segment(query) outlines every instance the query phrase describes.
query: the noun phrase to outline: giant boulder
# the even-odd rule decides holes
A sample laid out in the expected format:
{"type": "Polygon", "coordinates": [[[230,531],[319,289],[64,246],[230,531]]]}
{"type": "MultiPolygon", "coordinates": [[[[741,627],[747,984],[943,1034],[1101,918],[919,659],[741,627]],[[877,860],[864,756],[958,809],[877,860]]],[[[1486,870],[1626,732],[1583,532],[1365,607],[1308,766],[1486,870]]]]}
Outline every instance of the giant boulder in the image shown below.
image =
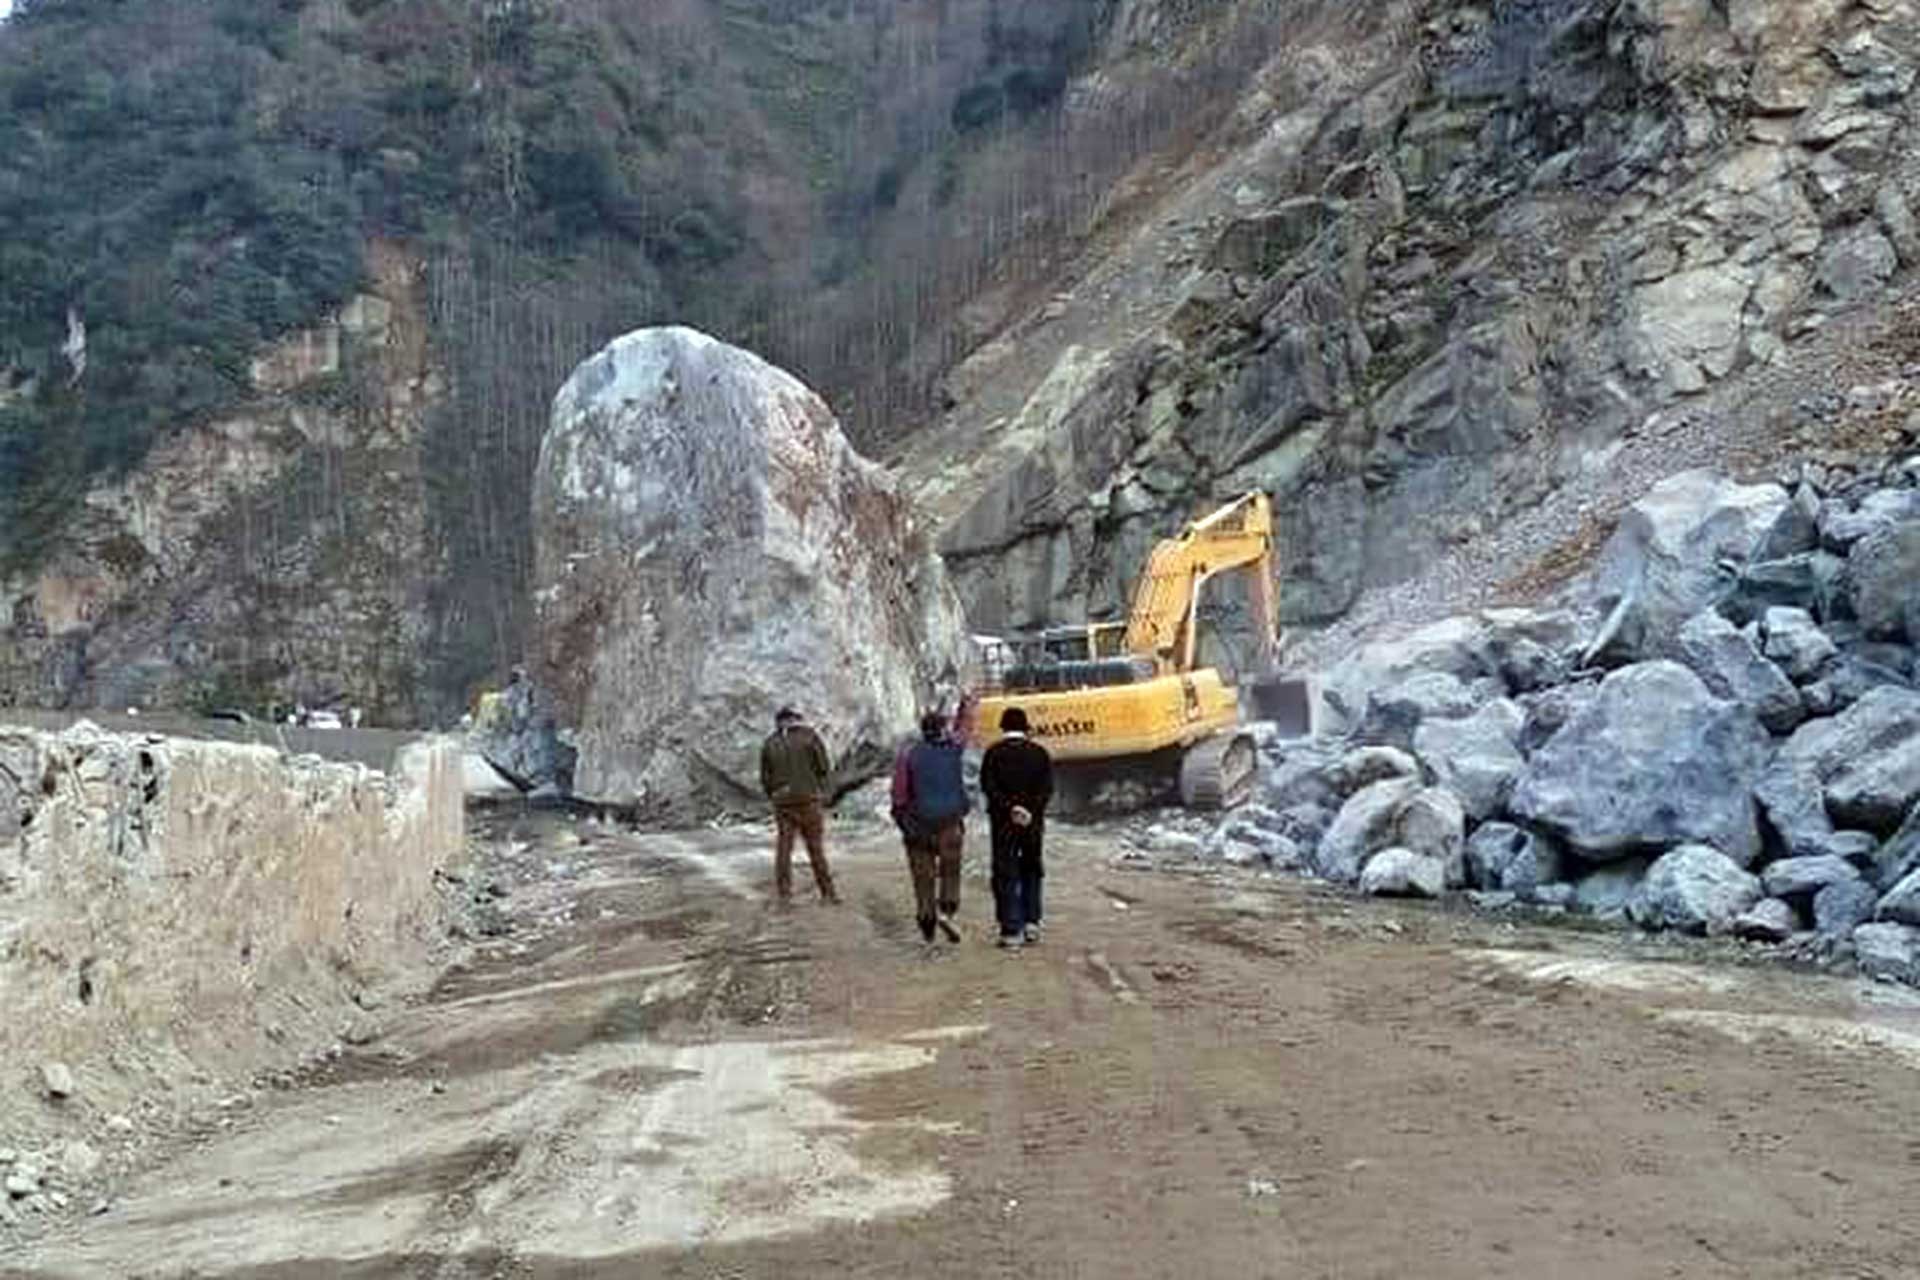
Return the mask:
{"type": "Polygon", "coordinates": [[[577,369],[556,397],[534,484],[535,598],[542,681],[576,731],[578,793],[690,816],[758,799],[757,752],[775,708],[791,702],[817,724],[846,782],[874,767],[940,685],[959,679],[964,652],[962,618],[940,563],[885,471],[855,453],[823,401],[795,378],[752,355],[686,328],[639,330],[616,340],[577,369]]]}
{"type": "Polygon", "coordinates": [[[1588,703],[1535,754],[1516,787],[1509,807],[1513,813],[1558,835],[1576,851],[1595,861],[1613,860],[1643,850],[1692,841],[1712,845],[1746,866],[1759,854],[1760,840],[1751,793],[1769,750],[1768,735],[1748,709],[1713,698],[1697,676],[1677,663],[1660,661],[1612,672],[1588,703]]]}

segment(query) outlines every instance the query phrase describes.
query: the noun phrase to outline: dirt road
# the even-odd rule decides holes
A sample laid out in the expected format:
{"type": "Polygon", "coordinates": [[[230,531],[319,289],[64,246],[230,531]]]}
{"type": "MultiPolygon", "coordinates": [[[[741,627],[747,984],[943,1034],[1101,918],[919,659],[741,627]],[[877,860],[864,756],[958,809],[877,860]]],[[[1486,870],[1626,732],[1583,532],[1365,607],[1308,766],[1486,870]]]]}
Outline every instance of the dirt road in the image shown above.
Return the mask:
{"type": "Polygon", "coordinates": [[[553,922],[533,944],[508,939],[414,1007],[389,1010],[385,1033],[300,1087],[259,1095],[239,1125],[138,1178],[104,1213],[0,1265],[7,1277],[293,1279],[398,1277],[1212,1277],[1906,1277],[1920,1274],[1920,1009],[1889,991],[1670,951],[1615,935],[1510,926],[1435,908],[1358,904],[1286,880],[1131,872],[1093,835],[1056,834],[1047,942],[1014,956],[988,946],[983,886],[970,876],[966,943],[923,956],[898,855],[876,827],[840,852],[847,905],[770,911],[761,898],[766,860],[755,834],[578,836],[551,820],[521,834],[562,868],[509,899],[520,918],[553,922]]]}

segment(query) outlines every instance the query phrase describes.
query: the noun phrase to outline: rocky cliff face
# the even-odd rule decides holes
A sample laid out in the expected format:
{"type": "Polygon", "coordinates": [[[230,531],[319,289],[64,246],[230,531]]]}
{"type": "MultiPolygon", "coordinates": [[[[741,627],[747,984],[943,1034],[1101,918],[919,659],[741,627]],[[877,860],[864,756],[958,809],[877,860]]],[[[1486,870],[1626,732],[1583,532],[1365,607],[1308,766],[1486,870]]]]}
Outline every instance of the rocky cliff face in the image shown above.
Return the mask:
{"type": "Polygon", "coordinates": [[[375,722],[413,723],[423,714],[419,667],[437,551],[427,519],[424,419],[443,391],[427,342],[416,261],[398,248],[375,246],[369,287],[321,329],[294,334],[252,362],[253,399],[244,411],[170,436],[134,473],[89,489],[57,544],[35,569],[0,580],[5,629],[0,635],[0,700],[19,705],[146,706],[344,700],[365,708],[375,722]]]}
{"type": "Polygon", "coordinates": [[[1283,614],[1296,623],[1339,616],[1364,587],[1385,584],[1608,459],[1617,441],[1700,410],[1779,369],[1832,318],[1895,296],[1916,253],[1913,88],[1920,57],[1915,7],[1904,1],[1723,4],[1701,0],[1536,0],[1505,5],[1372,6],[1364,17],[1300,5],[1297,35],[1264,71],[1221,146],[1176,171],[1141,174],[1141,217],[1097,242],[1066,289],[1019,320],[949,376],[950,410],[900,456],[913,487],[940,520],[943,548],[977,629],[1118,611],[1146,547],[1209,501],[1254,486],[1273,491],[1284,520],[1283,614]]]}

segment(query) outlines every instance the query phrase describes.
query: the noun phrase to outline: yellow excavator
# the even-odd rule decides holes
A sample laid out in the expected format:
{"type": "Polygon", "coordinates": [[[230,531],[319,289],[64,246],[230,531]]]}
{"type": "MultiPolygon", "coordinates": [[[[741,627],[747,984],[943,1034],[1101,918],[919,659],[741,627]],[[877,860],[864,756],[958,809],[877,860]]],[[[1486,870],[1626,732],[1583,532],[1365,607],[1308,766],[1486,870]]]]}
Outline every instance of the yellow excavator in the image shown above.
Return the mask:
{"type": "Polygon", "coordinates": [[[1127,621],[1052,628],[1031,636],[984,642],[982,677],[970,708],[974,741],[983,749],[998,740],[1001,711],[1014,705],[1025,709],[1034,735],[1056,759],[1069,808],[1084,808],[1092,782],[1133,776],[1162,791],[1177,777],[1180,799],[1188,808],[1233,808],[1250,797],[1257,766],[1256,744],[1241,722],[1239,692],[1212,667],[1196,667],[1202,588],[1226,573],[1245,573],[1249,579],[1261,669],[1248,689],[1265,717],[1281,721],[1284,735],[1311,729],[1310,691],[1304,683],[1275,676],[1278,646],[1271,503],[1265,492],[1241,497],[1156,545],[1136,585],[1127,621]]]}

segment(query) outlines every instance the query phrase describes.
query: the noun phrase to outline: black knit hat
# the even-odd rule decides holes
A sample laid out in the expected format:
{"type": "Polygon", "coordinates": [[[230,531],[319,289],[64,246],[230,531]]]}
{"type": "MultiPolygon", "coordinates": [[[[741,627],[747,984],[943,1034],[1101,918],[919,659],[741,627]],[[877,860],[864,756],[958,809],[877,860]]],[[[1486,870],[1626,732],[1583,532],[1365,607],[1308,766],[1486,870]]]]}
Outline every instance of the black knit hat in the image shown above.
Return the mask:
{"type": "Polygon", "coordinates": [[[1021,707],[1010,707],[1004,710],[1000,718],[1000,729],[1004,732],[1019,732],[1024,733],[1029,730],[1029,723],[1027,715],[1021,707]]]}
{"type": "Polygon", "coordinates": [[[946,717],[938,711],[927,711],[920,719],[919,726],[922,737],[930,740],[939,738],[945,732],[947,725],[946,717]]]}
{"type": "Polygon", "coordinates": [[[783,725],[788,723],[801,721],[803,717],[800,712],[790,706],[783,706],[776,713],[774,718],[777,725],[783,725]]]}

